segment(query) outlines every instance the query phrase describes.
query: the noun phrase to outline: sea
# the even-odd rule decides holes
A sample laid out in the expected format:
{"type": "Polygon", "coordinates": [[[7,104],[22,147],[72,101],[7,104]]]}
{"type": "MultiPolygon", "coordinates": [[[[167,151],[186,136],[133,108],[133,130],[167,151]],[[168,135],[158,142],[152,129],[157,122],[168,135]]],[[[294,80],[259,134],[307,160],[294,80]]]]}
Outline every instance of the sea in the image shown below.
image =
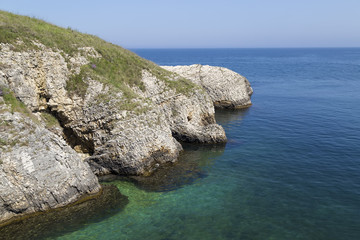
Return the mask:
{"type": "Polygon", "coordinates": [[[254,90],[251,107],[243,110],[216,110],[216,120],[225,130],[229,142],[223,146],[183,145],[185,150],[180,159],[181,164],[174,166],[175,172],[155,187],[120,179],[107,180],[104,184],[114,184],[129,201],[125,207],[109,216],[83,225],[75,230],[62,232],[50,239],[160,239],[164,240],[191,239],[257,239],[360,240],[360,48],[281,48],[277,49],[132,49],[135,53],[160,65],[182,65],[199,64],[226,67],[246,77],[254,90]]]}

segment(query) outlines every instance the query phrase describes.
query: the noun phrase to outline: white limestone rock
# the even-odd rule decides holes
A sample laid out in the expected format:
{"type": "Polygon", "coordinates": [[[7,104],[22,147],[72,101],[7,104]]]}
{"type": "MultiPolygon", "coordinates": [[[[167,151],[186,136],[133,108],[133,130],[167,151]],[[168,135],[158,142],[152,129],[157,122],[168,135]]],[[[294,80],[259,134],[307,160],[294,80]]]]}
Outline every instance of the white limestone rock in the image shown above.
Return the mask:
{"type": "Polygon", "coordinates": [[[188,79],[204,88],[211,98],[215,107],[226,108],[245,108],[251,105],[251,96],[253,91],[248,80],[239,74],[226,68],[204,65],[194,64],[196,65],[184,66],[163,66],[161,67],[167,70],[176,73],[183,77],[188,79]]]}
{"type": "Polygon", "coordinates": [[[38,211],[42,211],[66,205],[75,201],[84,194],[94,194],[100,190],[100,186],[96,177],[92,172],[88,164],[83,162],[75,151],[69,147],[63,139],[48,130],[29,113],[29,115],[17,112],[11,113],[10,107],[4,103],[3,97],[0,97],[0,222],[7,220],[13,217],[38,211]]]}

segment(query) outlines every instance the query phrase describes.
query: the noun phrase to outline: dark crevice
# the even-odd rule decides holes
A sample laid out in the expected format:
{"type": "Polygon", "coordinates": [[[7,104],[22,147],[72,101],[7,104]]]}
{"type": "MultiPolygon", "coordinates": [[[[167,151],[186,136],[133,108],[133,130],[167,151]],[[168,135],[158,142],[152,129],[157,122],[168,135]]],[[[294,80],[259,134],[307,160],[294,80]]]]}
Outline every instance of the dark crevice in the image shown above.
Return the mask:
{"type": "Polygon", "coordinates": [[[172,131],[172,135],[175,139],[181,143],[184,142],[198,142],[200,141],[196,138],[195,137],[180,133],[176,131],[172,131]]]}
{"type": "Polygon", "coordinates": [[[60,112],[52,110],[48,103],[52,97],[46,93],[45,87],[40,87],[39,99],[43,101],[40,101],[45,105],[45,109],[38,111],[49,115],[44,117],[43,118],[46,124],[46,128],[57,135],[62,137],[76,152],[82,153],[86,153],[92,155],[94,152],[94,142],[93,144],[91,133],[78,132],[69,126],[70,121],[69,121],[68,117],[60,112]]]}
{"type": "MultiPolygon", "coordinates": [[[[58,121],[57,125],[61,127],[60,131],[54,127],[48,126],[47,125],[47,129],[60,136],[66,141],[69,146],[73,148],[76,152],[85,153],[92,155],[94,152],[94,144],[92,140],[91,133],[81,133],[85,136],[89,136],[89,139],[85,139],[84,137],[80,137],[72,128],[67,126],[69,122],[68,118],[64,115],[60,114],[56,111],[50,111],[52,110],[48,108],[45,110],[39,112],[44,112],[50,115],[55,119],[58,121]]],[[[49,98],[46,98],[47,103],[49,100],[49,98]]]]}
{"type": "Polygon", "coordinates": [[[63,127],[63,130],[64,138],[69,145],[76,151],[78,152],[87,153],[91,155],[93,155],[94,151],[94,144],[92,140],[87,140],[79,136],[78,135],[72,128],[67,127],[63,127]]]}
{"type": "Polygon", "coordinates": [[[204,126],[211,124],[215,124],[216,123],[215,118],[215,116],[208,113],[204,113],[206,114],[202,114],[201,117],[201,121],[204,126]]]}

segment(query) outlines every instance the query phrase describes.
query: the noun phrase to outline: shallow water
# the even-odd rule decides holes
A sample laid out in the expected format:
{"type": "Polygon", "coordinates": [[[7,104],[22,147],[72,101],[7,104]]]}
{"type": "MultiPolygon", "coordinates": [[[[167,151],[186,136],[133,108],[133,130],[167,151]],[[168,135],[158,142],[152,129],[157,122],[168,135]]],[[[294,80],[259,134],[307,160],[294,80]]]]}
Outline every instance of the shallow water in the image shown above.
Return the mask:
{"type": "Polygon", "coordinates": [[[124,209],[128,202],[127,197],[121,194],[116,186],[112,185],[104,185],[98,195],[86,196],[74,203],[62,208],[53,209],[45,212],[40,213],[40,212],[20,218],[8,225],[2,226],[0,229],[0,240],[13,240],[22,239],[26,240],[31,239],[52,239],[60,235],[78,230],[87,225],[101,221],[119,212],[124,209]]]}
{"type": "Polygon", "coordinates": [[[161,65],[171,65],[199,63],[227,67],[246,76],[254,88],[253,106],[243,111],[217,111],[217,121],[225,128],[229,141],[224,148],[191,147],[185,152],[181,163],[173,173],[181,174],[183,178],[160,178],[161,182],[148,185],[139,181],[111,180],[129,200],[128,205],[120,212],[102,221],[87,225],[79,230],[58,237],[58,239],[360,239],[360,58],[360,49],[230,49],[146,50],[136,49],[136,53],[161,65]]]}

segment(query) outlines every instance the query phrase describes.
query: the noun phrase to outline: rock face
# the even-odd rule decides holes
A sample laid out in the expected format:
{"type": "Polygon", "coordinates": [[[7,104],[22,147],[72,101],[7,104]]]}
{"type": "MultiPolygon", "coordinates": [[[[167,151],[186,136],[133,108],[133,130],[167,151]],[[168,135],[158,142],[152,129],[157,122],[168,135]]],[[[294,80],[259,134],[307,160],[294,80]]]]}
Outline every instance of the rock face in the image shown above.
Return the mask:
{"type": "Polygon", "coordinates": [[[77,153],[70,147],[66,143],[63,139],[44,128],[44,125],[37,120],[31,113],[12,112],[11,107],[4,103],[4,99],[0,95],[0,212],[0,222],[23,214],[46,210],[51,208],[60,207],[75,201],[81,196],[85,194],[92,194],[100,191],[100,186],[96,177],[92,172],[87,163],[82,162],[77,153]]]}
{"type": "Polygon", "coordinates": [[[112,173],[130,175],[147,175],[157,168],[161,164],[167,162],[175,162],[182,148],[177,140],[191,142],[212,143],[225,142],[226,138],[225,133],[222,127],[216,124],[214,116],[214,109],[208,96],[201,91],[201,89],[195,90],[187,95],[177,93],[171,89],[167,89],[164,83],[146,71],[143,71],[142,81],[145,87],[145,91],[134,89],[139,95],[141,99],[147,99],[147,109],[144,113],[137,115],[129,111],[119,111],[110,105],[108,107],[113,109],[119,116],[119,118],[114,119],[112,114],[107,114],[104,119],[111,117],[112,126],[109,129],[109,135],[102,133],[95,139],[96,144],[93,155],[87,159],[95,172],[100,175],[112,173]]]}
{"type": "Polygon", "coordinates": [[[161,66],[167,70],[176,73],[186,78],[203,87],[211,97],[215,107],[226,108],[244,108],[251,105],[251,96],[253,91],[247,79],[239,74],[226,68],[203,65],[195,64],[197,65],[183,66],[161,66]]]}
{"type": "Polygon", "coordinates": [[[214,108],[208,95],[199,87],[195,85],[189,91],[179,92],[169,87],[166,82],[177,81],[178,76],[174,75],[165,80],[153,76],[149,71],[143,70],[141,80],[144,86],[143,91],[135,86],[131,88],[138,95],[130,100],[126,99],[123,92],[113,92],[110,86],[89,78],[84,79],[88,87],[83,97],[75,93],[70,93],[67,87],[70,76],[75,72],[80,72],[80,68],[89,63],[88,58],[102,58],[93,48],[86,48],[86,51],[81,50],[76,57],[72,57],[70,63],[66,62],[61,52],[49,49],[38,43],[40,50],[35,50],[24,52],[17,52],[12,50],[10,44],[1,44],[0,60],[3,64],[0,73],[0,83],[14,91],[16,96],[33,112],[49,111],[58,118],[64,130],[64,137],[71,146],[78,152],[88,154],[87,162],[98,176],[110,173],[132,175],[148,175],[162,163],[175,161],[182,148],[177,140],[192,142],[212,143],[225,142],[226,138],[223,128],[215,123],[214,108]],[[134,104],[133,109],[124,110],[124,104],[134,104]]]}
{"type": "MultiPolygon", "coordinates": [[[[182,149],[181,145],[174,139],[167,123],[163,115],[157,108],[140,116],[132,115],[126,116],[120,115],[123,118],[117,119],[110,119],[114,125],[109,126],[107,132],[101,132],[105,130],[94,130],[95,133],[93,138],[94,144],[94,151],[91,157],[86,159],[91,166],[94,172],[98,175],[102,175],[111,173],[127,175],[137,175],[148,174],[155,170],[158,165],[164,162],[176,160],[179,153],[182,149]]],[[[114,117],[110,115],[106,118],[114,117]]]]}

